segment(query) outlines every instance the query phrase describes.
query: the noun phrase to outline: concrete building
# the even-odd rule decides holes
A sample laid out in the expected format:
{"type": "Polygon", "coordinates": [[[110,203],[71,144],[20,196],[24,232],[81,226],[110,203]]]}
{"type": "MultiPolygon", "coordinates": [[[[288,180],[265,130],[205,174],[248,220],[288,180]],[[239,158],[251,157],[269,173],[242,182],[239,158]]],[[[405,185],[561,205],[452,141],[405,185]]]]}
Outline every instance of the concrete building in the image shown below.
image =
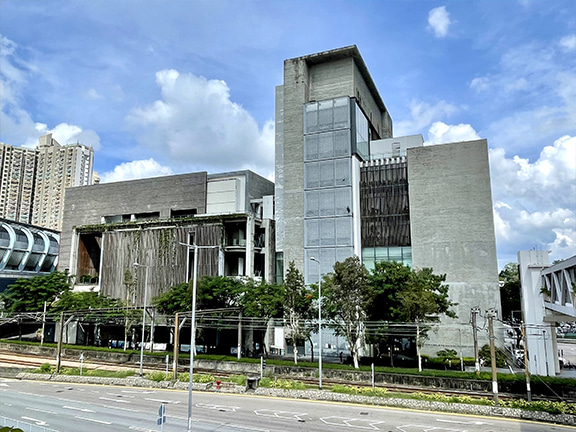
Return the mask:
{"type": "Polygon", "coordinates": [[[36,151],[32,149],[20,147],[14,147],[0,142],[0,217],[23,223],[29,223],[32,212],[33,193],[36,163],[36,151]]]}
{"type": "Polygon", "coordinates": [[[12,146],[0,143],[0,217],[20,222],[55,230],[61,230],[65,188],[92,184],[93,159],[94,153],[92,148],[79,144],[61,146],[50,133],[39,138],[38,146],[34,149],[12,146]]]}
{"type": "MultiPolygon", "coordinates": [[[[321,275],[332,271],[334,263],[354,255],[359,256],[368,268],[380,260],[399,261],[418,268],[432,267],[437,274],[446,274],[452,300],[457,303],[458,320],[444,319],[445,324],[468,323],[472,307],[500,310],[498,276],[487,144],[486,140],[424,146],[422,136],[393,137],[391,118],[357,48],[352,46],[284,61],[284,84],[276,88],[276,177],[277,269],[292,261],[304,272],[306,283],[315,283],[321,275]],[[311,260],[312,256],[320,261],[320,265],[311,260]]],[[[431,355],[441,348],[457,346],[462,339],[469,340],[471,335],[459,328],[432,337],[428,345],[431,355]]],[[[471,344],[467,344],[464,355],[471,355],[471,344]]],[[[481,335],[480,344],[487,343],[487,336],[481,335]]]]}
{"type": "Polygon", "coordinates": [[[51,133],[39,138],[37,149],[37,161],[31,222],[36,225],[61,231],[65,197],[65,189],[69,187],[91,185],[92,181],[94,150],[90,147],[79,144],[62,146],[53,138],[51,133]]]}
{"type": "Polygon", "coordinates": [[[59,268],[75,276],[75,289],[95,289],[106,295],[122,299],[131,297],[127,283],[127,272],[140,278],[136,288],[135,305],[142,306],[145,287],[143,281],[145,269],[135,267],[134,263],[148,267],[148,300],[191,278],[194,254],[185,244],[198,244],[198,276],[247,276],[260,277],[270,280],[274,277],[274,258],[273,183],[249,170],[209,175],[204,172],[95,185],[67,189],[62,234],[59,268]]]}
{"type": "Polygon", "coordinates": [[[58,232],[29,225],[5,219],[0,219],[0,292],[4,291],[7,287],[18,279],[45,275],[55,270],[58,261],[59,245],[60,237],[58,232]]]}

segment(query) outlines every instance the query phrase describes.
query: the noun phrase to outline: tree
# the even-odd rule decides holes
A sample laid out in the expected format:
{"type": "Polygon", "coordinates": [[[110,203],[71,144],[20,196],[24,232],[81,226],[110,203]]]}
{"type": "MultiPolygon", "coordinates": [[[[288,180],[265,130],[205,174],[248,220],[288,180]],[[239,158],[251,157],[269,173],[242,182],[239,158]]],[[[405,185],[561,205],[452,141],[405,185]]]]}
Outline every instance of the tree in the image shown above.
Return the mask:
{"type": "MultiPolygon", "coordinates": [[[[446,275],[434,275],[432,268],[412,269],[408,266],[397,262],[377,262],[370,277],[370,281],[373,286],[375,294],[375,299],[369,310],[369,318],[373,321],[416,323],[415,333],[413,324],[407,325],[401,332],[406,333],[413,333],[416,340],[416,350],[420,361],[419,351],[430,326],[421,326],[423,322],[437,320],[440,315],[444,314],[452,318],[457,318],[452,308],[458,304],[450,301],[448,293],[449,286],[445,284],[446,275]]],[[[395,338],[388,331],[385,325],[379,333],[375,333],[370,336],[372,341],[378,343],[385,341],[387,345],[394,345],[395,338]]]]}
{"type": "Polygon", "coordinates": [[[322,310],[329,321],[336,334],[344,336],[349,344],[355,369],[359,367],[359,351],[364,344],[365,324],[368,308],[375,296],[372,287],[369,283],[369,274],[358,256],[348,258],[343,262],[337,262],[334,266],[334,272],[324,277],[322,288],[322,310]]]}
{"type": "Polygon", "coordinates": [[[6,310],[10,312],[28,312],[43,311],[44,301],[49,304],[53,302],[63,294],[71,289],[69,281],[69,275],[65,272],[55,271],[47,275],[39,276],[28,279],[20,279],[6,289],[2,295],[5,305],[6,310]]]}
{"type": "Polygon", "coordinates": [[[502,311],[502,317],[504,321],[510,322],[514,322],[514,311],[521,311],[521,302],[520,297],[521,285],[518,270],[518,265],[515,263],[507,263],[499,273],[500,287],[500,292],[502,311]]]}
{"type": "MultiPolygon", "coordinates": [[[[248,279],[244,285],[244,289],[240,298],[240,303],[244,316],[251,317],[261,318],[264,322],[268,323],[271,318],[278,318],[282,317],[283,309],[283,287],[280,285],[266,283],[264,280],[260,281],[253,279],[248,279]]],[[[267,355],[267,349],[264,340],[265,331],[259,331],[260,342],[265,355],[267,355]]]]}
{"type": "Polygon", "coordinates": [[[451,307],[458,305],[450,300],[448,294],[449,286],[444,283],[446,279],[446,275],[435,275],[431,268],[413,269],[406,284],[398,294],[398,298],[400,302],[400,310],[398,315],[400,319],[406,322],[438,321],[439,315],[443,314],[451,318],[457,318],[457,316],[451,307]]]}
{"type": "MultiPolygon", "coordinates": [[[[197,310],[219,309],[231,307],[238,307],[241,294],[244,289],[244,284],[239,280],[232,278],[221,276],[216,277],[206,276],[199,281],[197,288],[197,310]]],[[[162,314],[172,315],[178,312],[190,311],[192,306],[192,297],[193,281],[186,283],[182,283],[172,287],[167,291],[152,299],[152,303],[162,314]]]]}
{"type": "Polygon", "coordinates": [[[284,318],[288,324],[289,334],[293,347],[294,363],[298,364],[298,353],[297,342],[304,339],[308,338],[310,334],[310,329],[305,326],[305,319],[310,316],[311,312],[313,296],[305,286],[304,278],[300,271],[296,268],[292,260],[289,264],[284,283],[284,293],[283,310],[284,318]]]}
{"type": "Polygon", "coordinates": [[[120,300],[105,296],[93,291],[85,292],[81,292],[65,291],[62,295],[51,307],[51,313],[59,313],[63,311],[75,311],[93,309],[99,309],[122,308],[123,304],[120,300]]]}

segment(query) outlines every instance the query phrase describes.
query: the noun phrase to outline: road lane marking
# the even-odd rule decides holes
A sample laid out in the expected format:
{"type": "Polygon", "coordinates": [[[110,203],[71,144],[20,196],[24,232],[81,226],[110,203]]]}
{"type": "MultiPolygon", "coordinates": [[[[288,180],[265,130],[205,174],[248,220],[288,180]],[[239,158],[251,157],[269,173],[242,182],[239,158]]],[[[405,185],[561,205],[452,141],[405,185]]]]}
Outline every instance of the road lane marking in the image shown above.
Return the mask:
{"type": "Polygon", "coordinates": [[[263,409],[261,410],[256,410],[253,412],[257,415],[269,417],[273,417],[292,420],[297,420],[302,422],[306,421],[300,417],[308,415],[306,413],[302,413],[283,411],[279,411],[267,409],[263,409]]]}
{"type": "Polygon", "coordinates": [[[195,406],[199,408],[216,410],[229,412],[228,411],[234,412],[238,409],[240,409],[240,407],[222,405],[210,404],[204,404],[200,403],[195,405],[195,406]]]}
{"type": "Polygon", "coordinates": [[[103,405],[103,407],[110,409],[120,410],[125,411],[138,413],[141,411],[136,409],[131,409],[117,406],[103,405]]]}
{"type": "Polygon", "coordinates": [[[66,409],[77,410],[83,412],[87,412],[94,413],[95,411],[85,408],[81,408],[69,406],[64,406],[62,407],[66,409]]]}
{"type": "Polygon", "coordinates": [[[97,423],[110,425],[112,423],[110,422],[105,421],[89,418],[77,416],[74,417],[78,419],[94,422],[97,423]]]}
{"type": "Polygon", "coordinates": [[[354,418],[350,418],[334,416],[329,417],[321,418],[319,419],[327,425],[346,426],[360,429],[381,430],[375,425],[386,423],[383,421],[354,418]]]}
{"type": "Polygon", "coordinates": [[[124,400],[118,399],[116,399],[104,397],[99,397],[99,399],[104,400],[112,401],[120,403],[130,403],[132,402],[124,400]]]}
{"type": "Polygon", "coordinates": [[[135,397],[136,396],[128,395],[122,395],[114,393],[112,393],[108,392],[107,395],[113,396],[121,398],[129,398],[134,399],[135,397]]]}
{"type": "Polygon", "coordinates": [[[58,413],[50,411],[39,409],[38,408],[26,407],[27,410],[36,411],[36,412],[40,412],[53,415],[57,415],[58,413]]]}
{"type": "Polygon", "coordinates": [[[178,401],[174,401],[163,399],[145,398],[143,399],[145,400],[159,402],[167,404],[179,404],[182,402],[178,401]]]}
{"type": "Polygon", "coordinates": [[[36,425],[41,426],[46,426],[49,424],[44,421],[41,420],[28,417],[22,416],[21,418],[25,420],[28,420],[36,423],[36,425]]]}
{"type": "Polygon", "coordinates": [[[469,422],[451,420],[443,419],[436,419],[436,421],[440,422],[451,423],[467,425],[489,425],[490,423],[481,422],[477,421],[467,421],[469,422]]]}
{"type": "Polygon", "coordinates": [[[410,425],[396,426],[397,429],[403,432],[432,432],[430,431],[439,432],[467,432],[467,429],[461,429],[447,428],[428,425],[408,424],[410,425]]]}
{"type": "Polygon", "coordinates": [[[148,391],[141,391],[125,390],[121,390],[122,393],[126,393],[141,394],[153,394],[157,392],[152,390],[148,391]]]}
{"type": "Polygon", "coordinates": [[[240,425],[232,424],[225,423],[224,426],[234,428],[247,430],[255,432],[270,432],[270,430],[268,429],[262,429],[244,425],[240,425]]]}

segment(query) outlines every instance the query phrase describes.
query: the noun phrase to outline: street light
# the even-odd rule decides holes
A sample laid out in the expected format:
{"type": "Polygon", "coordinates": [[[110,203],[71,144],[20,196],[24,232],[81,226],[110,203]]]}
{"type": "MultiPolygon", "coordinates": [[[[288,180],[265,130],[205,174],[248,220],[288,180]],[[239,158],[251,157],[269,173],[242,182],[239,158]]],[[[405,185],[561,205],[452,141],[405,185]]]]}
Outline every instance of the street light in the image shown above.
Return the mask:
{"type": "Polygon", "coordinates": [[[140,362],[139,375],[143,377],[143,358],[145,338],[145,332],[146,310],[147,297],[148,285],[148,270],[149,266],[140,264],[136,262],[133,265],[136,267],[145,267],[145,282],[144,301],[143,305],[142,326],[142,334],[140,352],[140,362]]]}
{"type": "Polygon", "coordinates": [[[321,271],[321,265],[319,260],[314,257],[310,257],[310,260],[318,263],[319,274],[318,295],[318,316],[319,328],[318,332],[319,342],[319,389],[322,390],[322,350],[323,352],[322,345],[322,325],[321,302],[321,282],[322,278],[321,271]]]}
{"type": "Polygon", "coordinates": [[[192,245],[187,243],[179,242],[180,245],[185,246],[189,249],[194,248],[193,280],[192,303],[191,332],[190,343],[189,391],[188,404],[188,427],[187,432],[191,432],[192,428],[192,395],[193,373],[195,338],[196,324],[195,326],[196,304],[197,282],[198,250],[201,248],[218,248],[221,246],[199,246],[194,243],[192,245]]]}

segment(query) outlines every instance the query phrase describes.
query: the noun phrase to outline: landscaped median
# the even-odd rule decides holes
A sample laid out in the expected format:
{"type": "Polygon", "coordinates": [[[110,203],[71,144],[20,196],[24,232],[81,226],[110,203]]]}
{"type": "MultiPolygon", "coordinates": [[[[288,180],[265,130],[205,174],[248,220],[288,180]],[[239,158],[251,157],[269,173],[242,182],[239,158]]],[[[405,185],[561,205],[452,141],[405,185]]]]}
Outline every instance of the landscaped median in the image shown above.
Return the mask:
{"type": "MultiPolygon", "coordinates": [[[[529,402],[519,399],[501,401],[497,407],[491,398],[475,398],[468,396],[454,396],[437,393],[433,394],[417,392],[409,394],[392,392],[380,387],[375,388],[350,385],[337,385],[325,386],[322,391],[296,380],[262,377],[253,393],[257,395],[340,402],[344,402],[445,412],[516,418],[570,425],[576,425],[576,404],[562,402],[540,401],[529,402]]],[[[62,368],[59,374],[54,374],[50,365],[46,363],[32,372],[19,374],[17,378],[27,380],[46,380],[58,382],[85,383],[166,389],[174,389],[187,390],[189,383],[189,373],[179,373],[179,380],[172,380],[170,376],[163,372],[152,372],[140,378],[135,371],[119,372],[89,369],[83,370],[81,376],[79,368],[62,368]]],[[[247,391],[247,377],[243,375],[233,375],[222,377],[210,374],[195,373],[193,377],[193,390],[202,391],[243,393],[247,391]]]]}

